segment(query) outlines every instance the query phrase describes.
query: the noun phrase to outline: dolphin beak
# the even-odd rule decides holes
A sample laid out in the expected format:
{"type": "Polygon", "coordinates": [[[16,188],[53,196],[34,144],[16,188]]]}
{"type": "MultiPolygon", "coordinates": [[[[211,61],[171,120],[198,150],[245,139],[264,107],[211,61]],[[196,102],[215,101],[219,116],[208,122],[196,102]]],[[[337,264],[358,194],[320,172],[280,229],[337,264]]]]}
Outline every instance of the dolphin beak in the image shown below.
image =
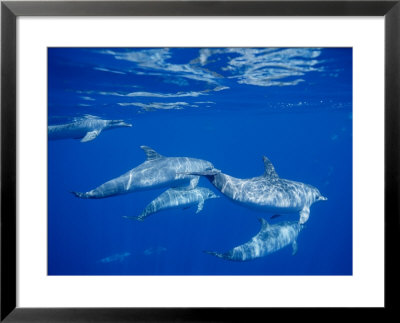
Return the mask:
{"type": "Polygon", "coordinates": [[[132,127],[132,124],[124,122],[120,122],[118,125],[118,126],[125,127],[132,127]]]}
{"type": "Polygon", "coordinates": [[[323,196],[322,196],[318,199],[324,201],[328,200],[328,198],[323,196]]]}
{"type": "Polygon", "coordinates": [[[132,127],[132,124],[128,123],[124,122],[126,121],[120,120],[115,120],[111,121],[111,126],[116,127],[132,127]]]}

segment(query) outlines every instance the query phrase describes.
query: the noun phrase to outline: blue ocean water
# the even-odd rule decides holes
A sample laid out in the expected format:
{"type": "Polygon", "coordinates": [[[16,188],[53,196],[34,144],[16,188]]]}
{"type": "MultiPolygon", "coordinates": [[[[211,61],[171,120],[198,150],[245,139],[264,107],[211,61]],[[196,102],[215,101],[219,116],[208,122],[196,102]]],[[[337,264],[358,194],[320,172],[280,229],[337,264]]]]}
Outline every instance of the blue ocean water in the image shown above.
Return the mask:
{"type": "Polygon", "coordinates": [[[48,125],[63,124],[86,118],[121,119],[134,125],[130,128],[119,128],[103,132],[94,140],[83,143],[78,139],[48,141],[48,275],[352,275],[352,48],[48,48],[48,125]],[[290,245],[265,257],[243,262],[233,262],[206,254],[204,250],[225,252],[250,240],[260,229],[258,218],[262,217],[271,224],[298,220],[299,213],[270,218],[275,214],[256,211],[236,204],[224,196],[205,178],[200,179],[199,186],[206,187],[222,197],[205,201],[204,209],[196,215],[196,208],[169,210],[152,215],[141,222],[124,218],[139,215],[145,206],[166,189],[157,189],[101,199],[78,199],[71,191],[88,191],[144,162],[146,157],[140,145],[148,146],[165,156],[183,156],[208,160],[225,173],[238,178],[251,178],[264,173],[263,155],[270,159],[280,177],[313,185],[329,200],[312,204],[309,219],[297,239],[298,250],[294,256],[290,245]]]}

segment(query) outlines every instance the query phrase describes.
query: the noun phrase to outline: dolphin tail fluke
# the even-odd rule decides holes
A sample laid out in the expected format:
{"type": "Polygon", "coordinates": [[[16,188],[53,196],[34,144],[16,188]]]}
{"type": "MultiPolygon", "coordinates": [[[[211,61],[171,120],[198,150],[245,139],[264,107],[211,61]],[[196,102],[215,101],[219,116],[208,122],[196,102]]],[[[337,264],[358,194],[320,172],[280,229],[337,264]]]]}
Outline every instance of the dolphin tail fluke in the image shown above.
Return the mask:
{"type": "Polygon", "coordinates": [[[204,250],[203,252],[207,254],[212,255],[218,257],[222,257],[222,254],[220,254],[216,252],[204,250]]]}
{"type": "Polygon", "coordinates": [[[79,198],[84,198],[82,199],[89,198],[87,194],[88,193],[82,192],[76,192],[72,191],[71,193],[75,196],[79,198]]]}
{"type": "Polygon", "coordinates": [[[124,217],[122,218],[135,220],[139,221],[143,221],[144,219],[143,217],[139,216],[122,216],[124,217]]]}
{"type": "Polygon", "coordinates": [[[231,258],[226,254],[219,253],[211,251],[208,251],[204,250],[203,252],[207,254],[212,255],[219,258],[231,260],[231,258]]]}

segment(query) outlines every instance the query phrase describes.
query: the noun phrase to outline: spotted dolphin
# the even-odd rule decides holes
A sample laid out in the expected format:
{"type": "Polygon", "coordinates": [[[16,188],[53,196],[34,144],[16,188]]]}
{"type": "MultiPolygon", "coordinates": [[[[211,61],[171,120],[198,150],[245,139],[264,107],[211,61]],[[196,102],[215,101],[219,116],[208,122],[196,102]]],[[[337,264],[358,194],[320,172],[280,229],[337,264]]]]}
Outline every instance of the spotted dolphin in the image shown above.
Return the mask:
{"type": "Polygon", "coordinates": [[[236,247],[225,253],[220,253],[209,251],[204,252],[223,259],[235,261],[247,261],[266,256],[283,248],[291,244],[293,248],[293,256],[297,251],[297,238],[300,232],[304,227],[296,221],[286,221],[270,225],[264,218],[259,218],[261,225],[261,229],[252,239],[245,243],[236,247]]]}
{"type": "Polygon", "coordinates": [[[182,174],[188,172],[216,171],[211,163],[207,161],[199,159],[186,157],[166,157],[161,155],[151,148],[146,146],[141,146],[147,157],[146,161],[122,175],[107,182],[85,193],[79,192],[72,192],[76,196],[82,198],[88,198],[95,199],[102,198],[139,191],[168,187],[179,187],[186,186],[190,188],[196,187],[199,180],[199,176],[188,175],[182,174]]]}
{"type": "Polygon", "coordinates": [[[136,217],[124,216],[124,218],[132,219],[143,220],[147,217],[155,213],[165,210],[177,208],[181,208],[185,209],[197,205],[196,213],[200,212],[203,208],[204,202],[208,199],[218,198],[219,197],[207,188],[201,187],[197,187],[192,189],[180,188],[171,188],[167,190],[160,195],[148,204],[140,215],[136,217]]]}
{"type": "Polygon", "coordinates": [[[202,172],[191,172],[192,175],[200,175],[204,176],[219,190],[226,196],[239,204],[247,207],[274,214],[291,213],[299,212],[300,216],[299,223],[303,224],[308,220],[310,212],[310,206],[317,201],[327,200],[327,198],[322,196],[318,189],[310,185],[285,179],[280,178],[276,172],[274,167],[268,158],[264,156],[263,158],[265,170],[264,174],[257,177],[246,179],[241,179],[230,176],[221,172],[206,171],[202,172]]]}
{"type": "Polygon", "coordinates": [[[132,127],[132,124],[127,123],[122,120],[105,120],[95,117],[90,116],[84,118],[78,119],[73,122],[66,124],[54,125],[48,126],[48,140],[69,139],[81,139],[80,142],[87,142],[95,139],[102,131],[111,129],[119,127],[132,127]]]}

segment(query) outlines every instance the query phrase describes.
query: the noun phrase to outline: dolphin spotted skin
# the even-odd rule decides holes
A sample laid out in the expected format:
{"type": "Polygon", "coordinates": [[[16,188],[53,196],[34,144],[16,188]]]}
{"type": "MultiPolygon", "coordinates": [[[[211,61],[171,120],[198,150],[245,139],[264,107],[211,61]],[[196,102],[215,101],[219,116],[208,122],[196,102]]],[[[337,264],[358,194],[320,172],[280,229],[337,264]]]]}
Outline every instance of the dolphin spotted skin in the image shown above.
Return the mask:
{"type": "Polygon", "coordinates": [[[199,159],[184,157],[166,157],[159,154],[154,150],[146,146],[141,146],[147,156],[147,160],[143,163],[122,175],[107,182],[94,189],[84,193],[76,192],[72,192],[76,196],[82,198],[89,198],[93,199],[102,198],[139,191],[168,187],[175,187],[188,186],[188,188],[195,188],[199,180],[198,176],[183,174],[190,172],[215,171],[211,162],[199,159]]]}
{"type": "Polygon", "coordinates": [[[48,126],[48,140],[69,139],[81,139],[80,142],[87,142],[95,139],[103,130],[107,130],[120,127],[132,127],[132,124],[127,123],[122,120],[104,120],[94,117],[86,117],[71,123],[65,124],[48,126]]]}
{"type": "Polygon", "coordinates": [[[164,192],[148,204],[143,211],[138,217],[131,217],[125,216],[125,218],[132,219],[143,220],[147,217],[155,213],[165,210],[176,208],[188,208],[197,205],[197,209],[196,213],[200,212],[203,208],[204,202],[208,199],[218,198],[219,197],[210,190],[206,188],[201,187],[197,187],[192,189],[180,188],[171,188],[164,192]]]}
{"type": "Polygon", "coordinates": [[[223,173],[210,171],[202,172],[191,172],[192,175],[200,175],[204,176],[219,190],[226,196],[241,205],[262,211],[277,214],[299,212],[300,216],[299,223],[303,224],[308,220],[310,212],[310,206],[317,201],[327,200],[327,198],[322,196],[317,188],[310,185],[285,179],[281,179],[276,172],[274,167],[268,158],[264,156],[263,158],[265,169],[264,175],[247,179],[239,179],[223,173]]]}
{"type": "Polygon", "coordinates": [[[266,256],[281,249],[290,244],[292,244],[293,250],[293,256],[297,251],[297,237],[304,226],[295,221],[290,222],[286,221],[271,225],[264,219],[260,218],[261,228],[257,235],[256,235],[249,241],[244,244],[238,246],[225,253],[220,253],[208,251],[204,252],[224,259],[234,261],[247,261],[266,256]]]}

